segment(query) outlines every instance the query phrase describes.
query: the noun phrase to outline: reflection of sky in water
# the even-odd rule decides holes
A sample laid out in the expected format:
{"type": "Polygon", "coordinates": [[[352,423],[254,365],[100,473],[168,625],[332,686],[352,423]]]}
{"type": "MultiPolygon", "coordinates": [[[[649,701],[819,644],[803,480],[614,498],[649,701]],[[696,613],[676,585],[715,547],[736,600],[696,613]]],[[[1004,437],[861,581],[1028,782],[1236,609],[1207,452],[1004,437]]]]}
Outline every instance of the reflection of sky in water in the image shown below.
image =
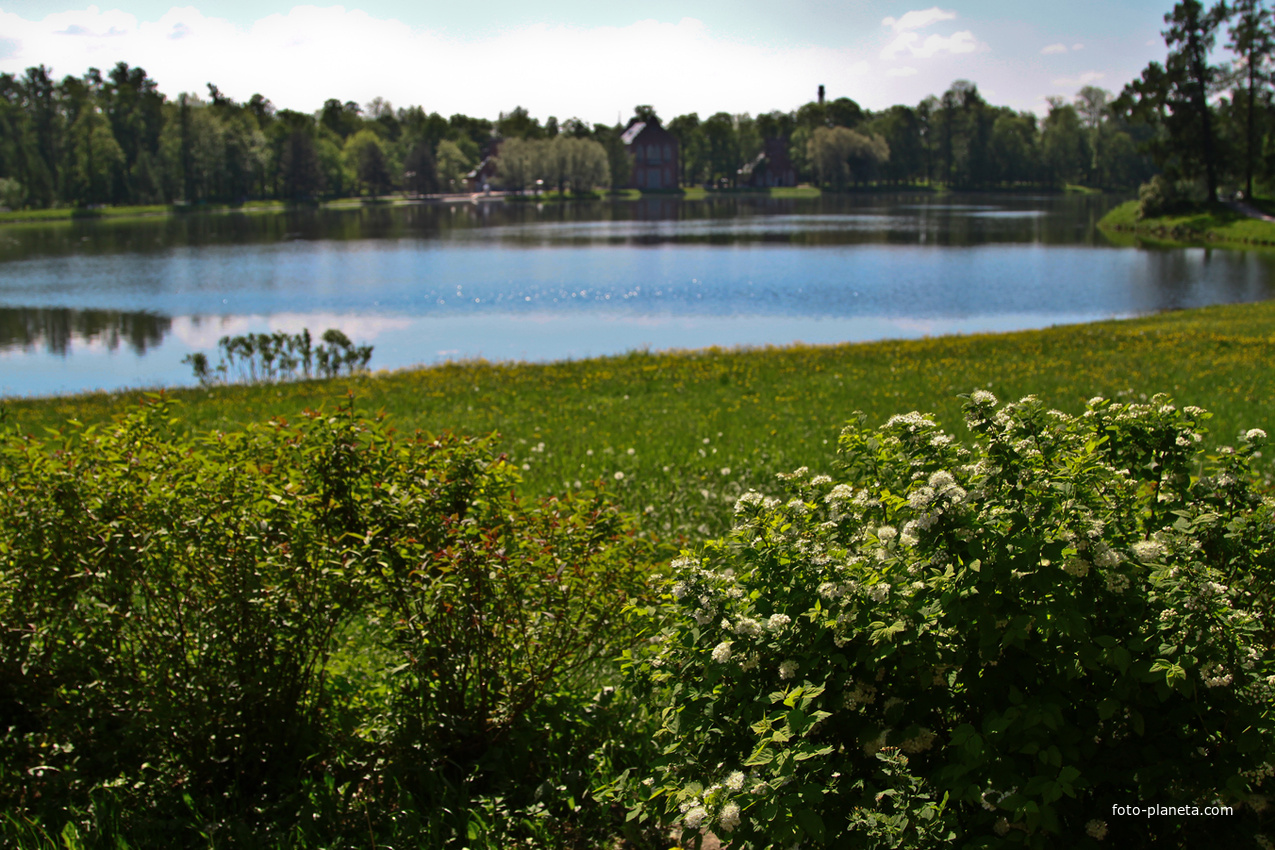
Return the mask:
{"type": "Polygon", "coordinates": [[[1161,252],[1025,245],[982,246],[965,248],[870,245],[809,248],[784,245],[518,248],[499,243],[481,246],[403,240],[363,241],[185,248],[158,255],[74,256],[12,262],[0,282],[0,307],[76,307],[182,315],[270,315],[283,312],[386,313],[416,316],[484,314],[489,312],[586,311],[712,315],[756,314],[819,317],[942,317],[1001,314],[1124,314],[1269,297],[1272,261],[1263,255],[1195,249],[1161,252]]]}
{"type": "Polygon", "coordinates": [[[180,360],[191,351],[205,350],[215,365],[217,340],[224,335],[338,327],[357,342],[374,344],[373,369],[394,369],[453,360],[471,359],[544,361],[599,356],[646,348],[653,351],[689,348],[780,345],[802,342],[807,344],[1002,331],[1110,317],[1097,314],[1054,315],[1026,314],[923,319],[781,317],[752,315],[720,316],[532,313],[517,315],[501,313],[478,316],[414,318],[334,314],[214,317],[175,317],[170,337],[144,357],[127,350],[110,350],[99,341],[76,340],[68,357],[45,351],[0,350],[0,395],[39,395],[194,383],[189,367],[180,360]]]}

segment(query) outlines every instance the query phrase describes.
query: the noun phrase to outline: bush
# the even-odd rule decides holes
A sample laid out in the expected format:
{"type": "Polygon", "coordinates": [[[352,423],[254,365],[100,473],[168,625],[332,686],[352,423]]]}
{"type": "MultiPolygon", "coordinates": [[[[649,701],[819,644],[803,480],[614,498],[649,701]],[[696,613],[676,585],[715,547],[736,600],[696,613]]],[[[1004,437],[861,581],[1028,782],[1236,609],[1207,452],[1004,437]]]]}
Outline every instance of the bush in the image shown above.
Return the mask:
{"type": "Polygon", "coordinates": [[[191,365],[194,377],[206,386],[238,380],[249,383],[287,381],[316,376],[329,378],[339,376],[343,369],[350,375],[365,371],[372,355],[373,345],[356,346],[340,329],[331,328],[322,333],[322,344],[315,346],[309,330],[290,335],[282,332],[225,336],[220,339],[221,360],[215,368],[211,368],[208,356],[201,351],[186,355],[181,362],[191,365]]]}
{"type": "MultiPolygon", "coordinates": [[[[619,610],[644,588],[644,549],[627,520],[598,492],[528,503],[516,498],[517,475],[488,439],[396,435],[381,422],[357,418],[351,405],[333,414],[307,412],[296,425],[280,419],[239,432],[180,437],[168,402],[155,396],[143,409],[103,429],[74,427],[46,441],[0,432],[0,808],[9,814],[1,829],[50,838],[68,829],[102,844],[272,844],[308,835],[362,842],[374,832],[438,844],[473,836],[469,807],[498,785],[492,772],[514,768],[524,784],[563,787],[594,762],[596,730],[615,726],[612,709],[594,704],[600,659],[615,655],[630,639],[619,610]]],[[[611,817],[569,806],[576,828],[609,826],[611,817]]],[[[516,817],[533,822],[549,817],[547,805],[516,817]]],[[[531,793],[502,805],[532,807],[531,793]]]]}
{"type": "Polygon", "coordinates": [[[662,699],[664,759],[650,787],[632,783],[636,818],[679,822],[689,837],[709,826],[737,847],[811,845],[1078,847],[1106,839],[1115,846],[1252,842],[1272,770],[1272,632],[1273,502],[1254,493],[1247,468],[1266,435],[1254,429],[1206,463],[1196,457],[1206,412],[1157,397],[1147,406],[1093,399],[1081,418],[1047,410],[1032,397],[998,408],[990,393],[979,391],[965,405],[974,443],[965,448],[921,413],[896,416],[875,432],[853,422],[840,437],[845,476],[783,474],[788,497],[743,496],[730,535],[678,560],[671,586],[671,620],[649,653],[634,655],[631,669],[662,699]],[[1230,817],[1115,817],[1113,805],[1236,806],[1230,817]]]}
{"type": "Polygon", "coordinates": [[[1140,220],[1185,212],[1193,207],[1193,186],[1188,182],[1180,181],[1176,183],[1161,175],[1156,175],[1150,180],[1139,187],[1139,205],[1136,219],[1140,220]]]}

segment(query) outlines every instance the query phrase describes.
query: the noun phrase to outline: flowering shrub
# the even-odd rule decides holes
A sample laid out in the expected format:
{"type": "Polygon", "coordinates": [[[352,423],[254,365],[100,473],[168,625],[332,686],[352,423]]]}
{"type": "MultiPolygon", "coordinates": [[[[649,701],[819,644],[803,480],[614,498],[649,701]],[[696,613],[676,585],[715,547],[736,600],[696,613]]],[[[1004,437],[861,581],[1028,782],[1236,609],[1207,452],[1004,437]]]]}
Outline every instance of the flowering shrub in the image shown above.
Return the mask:
{"type": "Polygon", "coordinates": [[[839,438],[845,475],[783,474],[784,498],[748,493],[737,501],[732,532],[673,563],[671,621],[629,667],[664,703],[660,769],[636,793],[633,819],[678,821],[687,835],[709,828],[736,846],[934,846],[951,840],[965,846],[1140,846],[1152,840],[1229,837],[1248,846],[1259,832],[1273,750],[1270,580],[1275,542],[1271,500],[1253,492],[1247,467],[1266,435],[1256,428],[1206,463],[1196,456],[1206,412],[1158,397],[1143,405],[1092,399],[1080,418],[1047,409],[1033,397],[1002,406],[982,390],[964,404],[973,443],[963,447],[925,414],[896,415],[877,431],[852,422],[839,438]],[[1231,817],[1117,818],[1117,804],[1236,807],[1231,817]]]}

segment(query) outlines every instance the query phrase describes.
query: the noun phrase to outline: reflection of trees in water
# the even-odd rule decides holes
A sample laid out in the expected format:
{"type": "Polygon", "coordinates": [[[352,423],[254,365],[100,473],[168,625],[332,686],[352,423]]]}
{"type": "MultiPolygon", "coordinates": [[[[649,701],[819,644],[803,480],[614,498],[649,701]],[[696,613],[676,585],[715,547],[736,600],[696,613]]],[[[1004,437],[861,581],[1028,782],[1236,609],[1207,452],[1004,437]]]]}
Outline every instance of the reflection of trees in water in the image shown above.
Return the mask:
{"type": "Polygon", "coordinates": [[[43,345],[51,353],[66,355],[73,339],[101,342],[114,352],[123,343],[140,355],[161,342],[171,327],[171,318],[144,312],[123,312],[111,310],[79,310],[67,308],[0,308],[0,348],[19,347],[29,350],[43,345]]]}
{"type": "MultiPolygon", "coordinates": [[[[650,195],[635,201],[464,203],[427,203],[404,206],[372,205],[350,208],[295,208],[283,212],[184,214],[135,219],[78,220],[70,223],[13,226],[0,235],[0,261],[50,256],[156,253],[189,246],[268,244],[301,240],[431,239],[468,231],[535,224],[602,222],[708,222],[791,215],[867,215],[883,217],[882,227],[838,230],[785,228],[776,233],[722,231],[709,237],[696,232],[663,235],[657,241],[725,243],[763,241],[818,245],[872,243],[967,245],[1004,242],[1060,244],[1096,244],[1095,221],[1121,198],[1093,195],[1054,195],[891,193],[832,193],[805,199],[723,194],[689,202],[676,195],[650,195]],[[971,214],[971,208],[1009,212],[1045,211],[1047,215],[997,218],[971,214]]],[[[527,238],[514,232],[500,238],[517,242],[527,238]]],[[[556,241],[569,244],[579,237],[570,235],[556,241]]]]}

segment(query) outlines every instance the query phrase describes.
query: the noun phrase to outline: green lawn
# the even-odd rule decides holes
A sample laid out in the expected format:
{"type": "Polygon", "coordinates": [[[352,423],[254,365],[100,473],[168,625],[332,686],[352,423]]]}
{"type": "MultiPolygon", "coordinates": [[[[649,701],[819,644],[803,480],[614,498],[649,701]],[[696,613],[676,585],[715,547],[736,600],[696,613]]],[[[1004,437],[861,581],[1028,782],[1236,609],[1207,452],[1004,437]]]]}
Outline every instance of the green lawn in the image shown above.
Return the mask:
{"type": "MultiPolygon", "coordinates": [[[[1129,201],[1113,209],[1097,225],[1106,231],[1129,235],[1152,243],[1215,243],[1248,246],[1275,246],[1275,222],[1252,219],[1221,204],[1199,208],[1191,212],[1137,220],[1138,201],[1129,201]]],[[[1269,212],[1270,201],[1255,200],[1252,205],[1269,212]]]]}
{"type": "MultiPolygon", "coordinates": [[[[1270,401],[1275,389],[1275,302],[1168,313],[1145,318],[1011,333],[825,346],[653,353],[545,364],[471,362],[328,381],[173,390],[169,394],[181,402],[182,427],[194,430],[229,429],[275,416],[291,417],[306,408],[332,409],[351,391],[364,412],[383,411],[399,429],[503,434],[503,447],[523,470],[528,491],[546,494],[601,478],[630,508],[647,513],[655,531],[690,538],[725,529],[734,500],[749,488],[770,489],[774,473],[803,465],[826,470],[834,463],[836,435],[853,410],[863,409],[874,423],[913,409],[935,412],[948,428],[962,433],[959,394],[985,387],[1004,400],[1032,393],[1073,414],[1094,394],[1136,402],[1160,392],[1213,411],[1213,444],[1232,441],[1242,428],[1275,428],[1270,401]]],[[[29,433],[40,434],[74,417],[87,424],[105,420],[137,404],[137,391],[5,402],[6,416],[29,433]]]]}

